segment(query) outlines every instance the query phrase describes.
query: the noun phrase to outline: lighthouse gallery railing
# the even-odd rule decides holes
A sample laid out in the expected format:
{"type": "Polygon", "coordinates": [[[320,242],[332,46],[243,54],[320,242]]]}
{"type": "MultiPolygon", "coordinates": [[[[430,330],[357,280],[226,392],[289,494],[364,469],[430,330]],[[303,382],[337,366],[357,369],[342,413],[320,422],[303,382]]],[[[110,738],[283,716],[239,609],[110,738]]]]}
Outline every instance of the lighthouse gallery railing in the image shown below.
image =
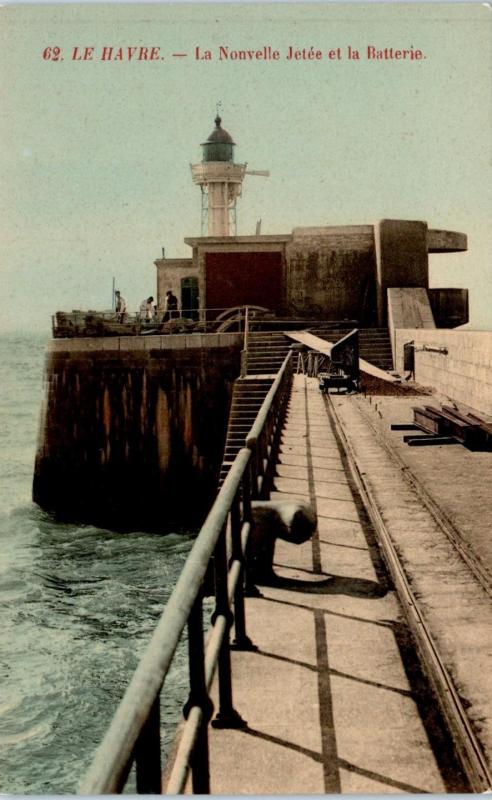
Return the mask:
{"type": "Polygon", "coordinates": [[[292,383],[291,353],[285,359],[246,439],[246,446],[240,450],[201,529],[145,653],[140,662],[79,790],[84,796],[121,792],[135,762],[137,792],[147,794],[162,793],[162,779],[160,727],[160,695],[177,646],[185,627],[188,631],[189,669],[189,697],[184,709],[185,721],[166,787],[167,793],[176,794],[184,790],[190,769],[193,794],[210,793],[208,745],[208,726],[214,712],[209,692],[214,676],[218,672],[218,710],[212,724],[224,727],[241,725],[241,719],[234,707],[230,654],[230,629],[234,626],[236,649],[250,649],[252,645],[246,633],[244,594],[245,551],[251,524],[251,500],[268,496],[269,480],[292,383]],[[215,609],[206,642],[203,631],[203,582],[212,558],[215,572],[215,609]]]}

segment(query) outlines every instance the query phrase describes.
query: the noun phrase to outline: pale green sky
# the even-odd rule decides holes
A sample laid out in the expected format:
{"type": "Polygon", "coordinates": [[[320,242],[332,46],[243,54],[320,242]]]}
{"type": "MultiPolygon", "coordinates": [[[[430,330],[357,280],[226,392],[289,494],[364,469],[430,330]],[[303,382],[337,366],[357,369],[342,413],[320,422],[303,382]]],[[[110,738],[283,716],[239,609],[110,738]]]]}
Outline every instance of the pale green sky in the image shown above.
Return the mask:
{"type": "Polygon", "coordinates": [[[238,233],[252,234],[261,216],[263,233],[284,233],[299,225],[364,224],[386,217],[428,220],[429,226],[467,232],[469,252],[431,257],[431,285],[469,287],[472,324],[492,328],[491,149],[492,111],[491,10],[488,4],[230,5],[10,6],[0,9],[1,120],[0,125],[1,212],[4,230],[1,267],[0,329],[47,329],[54,310],[110,307],[112,276],[134,310],[144,296],[155,292],[155,260],[164,245],[168,256],[190,255],[182,238],[200,233],[200,192],[191,182],[189,163],[201,160],[200,144],[212,130],[216,101],[221,99],[223,123],[237,141],[236,160],[271,171],[271,178],[247,177],[238,207],[238,233]],[[71,61],[72,47],[94,46],[97,54],[106,46],[158,45],[165,59],[154,63],[71,61]],[[281,51],[282,59],[273,63],[220,62],[216,56],[220,44],[241,50],[271,45],[281,51]],[[289,45],[342,50],[342,60],[290,63],[283,58],[289,45]],[[422,49],[426,60],[373,62],[365,59],[366,46],[422,49]],[[63,62],[43,61],[42,51],[50,45],[62,47],[63,62]],[[193,59],[194,47],[211,48],[215,59],[207,63],[193,59]],[[347,45],[361,50],[360,62],[346,59],[347,45]],[[172,59],[172,52],[189,52],[188,59],[172,59]]]}

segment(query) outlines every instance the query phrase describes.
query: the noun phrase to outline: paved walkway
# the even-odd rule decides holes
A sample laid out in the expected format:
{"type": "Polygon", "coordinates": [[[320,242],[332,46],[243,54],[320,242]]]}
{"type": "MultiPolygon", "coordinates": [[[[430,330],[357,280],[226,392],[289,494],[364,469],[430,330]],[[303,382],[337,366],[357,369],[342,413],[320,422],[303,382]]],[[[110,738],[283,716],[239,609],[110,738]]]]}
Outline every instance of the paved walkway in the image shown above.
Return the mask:
{"type": "Polygon", "coordinates": [[[450,756],[446,740],[415,658],[397,599],[387,585],[370,526],[358,497],[346,475],[340,451],[315,380],[295,376],[273,499],[297,497],[310,501],[318,513],[318,536],[301,547],[278,542],[274,570],[286,579],[286,587],[262,589],[264,597],[247,600],[248,632],[259,649],[257,653],[233,653],[234,704],[249,724],[244,730],[212,730],[210,737],[212,788],[213,794],[436,793],[466,790],[450,756]]]}
{"type": "Polygon", "coordinates": [[[452,404],[449,399],[437,394],[433,397],[372,397],[370,401],[361,395],[352,397],[351,401],[380,432],[400,459],[407,465],[451,521],[466,544],[480,561],[492,580],[492,481],[483,478],[492,474],[492,452],[469,451],[462,445],[419,447],[409,447],[402,438],[411,431],[391,431],[390,426],[394,423],[412,423],[414,406],[452,404]]]}

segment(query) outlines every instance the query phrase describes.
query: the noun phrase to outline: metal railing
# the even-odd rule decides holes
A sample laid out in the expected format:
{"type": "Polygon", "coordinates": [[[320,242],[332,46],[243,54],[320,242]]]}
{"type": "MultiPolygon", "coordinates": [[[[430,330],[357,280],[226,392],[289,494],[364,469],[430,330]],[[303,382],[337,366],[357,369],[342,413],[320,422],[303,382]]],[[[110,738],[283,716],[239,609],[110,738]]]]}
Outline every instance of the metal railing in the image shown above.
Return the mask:
{"type": "Polygon", "coordinates": [[[208,727],[214,712],[209,692],[214,675],[218,671],[218,711],[211,724],[220,727],[238,727],[245,724],[234,707],[230,652],[230,629],[234,626],[235,638],[234,647],[238,649],[256,649],[247,636],[244,598],[246,546],[251,526],[251,500],[265,495],[275,459],[292,378],[291,360],[288,354],[246,440],[246,446],[240,450],[200,531],[148,647],[137,668],[80,789],[85,796],[121,792],[135,762],[137,793],[162,793],[162,777],[160,730],[160,694],[178,644],[185,627],[188,633],[189,671],[189,697],[184,709],[185,720],[166,787],[168,794],[183,792],[191,769],[193,794],[210,793],[208,727]],[[206,642],[203,631],[203,582],[213,556],[215,609],[206,642]]]}
{"type": "Polygon", "coordinates": [[[244,310],[224,308],[190,309],[183,308],[170,312],[169,318],[160,308],[152,319],[142,319],[139,312],[135,313],[126,312],[122,315],[114,311],[92,311],[74,310],[70,312],[58,312],[52,316],[52,332],[54,337],[120,335],[124,336],[146,334],[153,332],[167,334],[187,332],[197,332],[201,333],[214,332],[220,328],[235,327],[242,332],[244,328],[244,310]]]}
{"type": "Polygon", "coordinates": [[[300,349],[297,353],[297,363],[296,372],[298,373],[304,374],[308,377],[312,377],[317,378],[320,371],[329,369],[330,359],[328,355],[311,350],[301,351],[300,349]]]}
{"type": "Polygon", "coordinates": [[[246,437],[246,446],[252,451],[252,471],[253,479],[252,483],[253,499],[268,497],[272,481],[280,437],[292,383],[292,355],[290,351],[285,358],[283,363],[259,410],[255,421],[246,437]]]}
{"type": "Polygon", "coordinates": [[[278,331],[308,327],[339,325],[336,321],[318,320],[310,318],[276,317],[268,312],[264,316],[256,307],[243,306],[232,309],[228,308],[180,309],[170,313],[178,315],[165,320],[164,310],[158,310],[156,317],[149,320],[142,320],[139,313],[124,313],[123,319],[114,311],[94,311],[74,310],[70,312],[58,312],[52,316],[52,333],[54,338],[140,335],[155,332],[159,334],[169,334],[187,332],[205,333],[222,332],[233,329],[240,332],[244,332],[247,318],[250,333],[256,326],[266,330],[278,331]]]}
{"type": "Polygon", "coordinates": [[[244,312],[244,333],[243,348],[241,352],[241,365],[240,374],[241,378],[246,377],[248,369],[248,348],[249,326],[249,309],[246,305],[244,312]]]}

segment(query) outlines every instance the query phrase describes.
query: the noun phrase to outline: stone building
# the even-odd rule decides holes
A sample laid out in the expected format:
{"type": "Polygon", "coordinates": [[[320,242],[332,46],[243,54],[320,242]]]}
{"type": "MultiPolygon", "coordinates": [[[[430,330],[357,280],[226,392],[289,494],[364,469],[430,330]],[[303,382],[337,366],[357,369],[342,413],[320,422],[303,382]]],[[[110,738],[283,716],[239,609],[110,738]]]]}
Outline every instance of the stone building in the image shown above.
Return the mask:
{"type": "MultiPolygon", "coordinates": [[[[245,175],[269,175],[266,171],[247,170],[247,165],[234,163],[234,142],[231,135],[221,127],[221,119],[217,116],[214,129],[202,146],[202,163],[191,166],[193,181],[200,187],[202,198],[202,235],[207,228],[207,236],[184,238],[192,250],[190,259],[156,259],[158,306],[163,309],[166,290],[171,289],[178,298],[184,314],[193,317],[207,309],[207,319],[227,308],[244,305],[262,306],[284,318],[311,318],[339,321],[350,320],[362,327],[383,326],[388,322],[387,289],[424,289],[419,295],[419,303],[429,307],[421,312],[437,316],[437,326],[454,326],[468,322],[468,298],[466,290],[433,290],[429,293],[429,254],[467,250],[467,240],[465,234],[431,229],[424,221],[383,220],[380,224],[294,228],[293,232],[276,235],[236,236],[236,205],[245,175]]],[[[407,291],[404,305],[410,304],[409,314],[415,316],[415,301],[407,291]]]]}
{"type": "Polygon", "coordinates": [[[186,238],[185,242],[193,249],[190,259],[156,259],[159,306],[163,305],[166,290],[171,288],[179,299],[182,309],[223,309],[246,304],[264,306],[282,318],[312,318],[337,321],[350,320],[362,327],[383,326],[388,322],[387,289],[425,289],[418,297],[431,309],[438,327],[454,327],[468,321],[468,292],[463,289],[429,289],[429,254],[467,250],[467,237],[461,233],[432,229],[423,221],[384,220],[375,225],[295,228],[290,234],[249,236],[203,237],[186,238]]]}

